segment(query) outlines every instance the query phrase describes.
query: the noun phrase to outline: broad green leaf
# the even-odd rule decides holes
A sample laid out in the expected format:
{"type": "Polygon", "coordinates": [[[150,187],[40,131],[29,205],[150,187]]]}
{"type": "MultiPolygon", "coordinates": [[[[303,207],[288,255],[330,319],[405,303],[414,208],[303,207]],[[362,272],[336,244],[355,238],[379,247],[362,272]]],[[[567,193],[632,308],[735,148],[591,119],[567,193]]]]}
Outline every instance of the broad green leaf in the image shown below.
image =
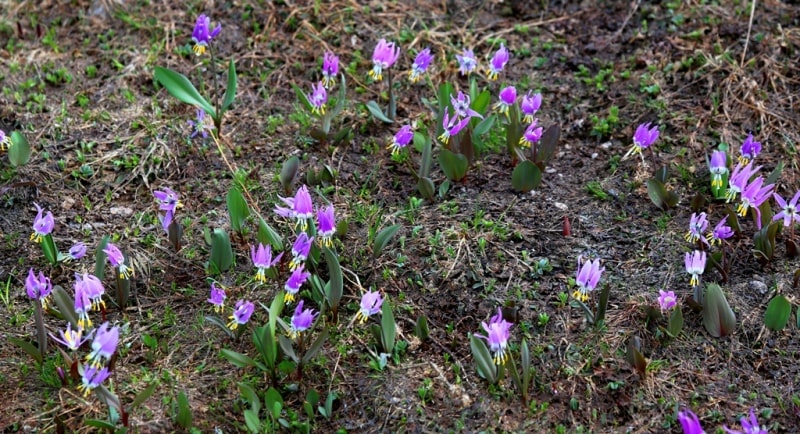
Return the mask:
{"type": "Polygon", "coordinates": [[[682,311],[680,306],[675,306],[669,318],[668,323],[667,333],[673,338],[678,336],[682,329],[684,320],[683,318],[682,311]]]}
{"type": "Polygon", "coordinates": [[[628,341],[626,357],[628,362],[637,372],[641,378],[645,376],[647,369],[647,361],[641,352],[641,344],[639,336],[634,336],[628,341]]]}
{"type": "Polygon", "coordinates": [[[285,194],[288,196],[292,190],[291,187],[293,181],[296,176],[299,169],[299,158],[296,156],[292,156],[283,163],[279,178],[282,186],[283,186],[285,194]]]}
{"type": "Polygon", "coordinates": [[[232,58],[229,63],[228,73],[227,80],[227,84],[220,115],[224,114],[232,104],[235,98],[237,89],[237,75],[235,65],[232,58]]]}
{"type": "Polygon", "coordinates": [[[436,132],[435,134],[437,137],[442,134],[444,130],[442,126],[445,109],[450,106],[450,98],[454,91],[453,85],[448,82],[443,82],[438,89],[437,99],[438,107],[436,123],[436,132]]]}
{"type": "Polygon", "coordinates": [[[51,234],[48,234],[42,238],[41,242],[41,246],[43,253],[45,257],[51,265],[56,265],[58,262],[58,251],[51,234]]]}
{"type": "Polygon", "coordinates": [[[98,245],[95,254],[95,269],[94,273],[97,278],[101,280],[101,281],[105,279],[105,269],[107,257],[106,253],[103,251],[106,247],[111,238],[106,234],[101,240],[98,245]]]}
{"type": "Polygon", "coordinates": [[[267,410],[271,412],[274,418],[278,418],[283,407],[284,401],[279,391],[274,388],[270,387],[266,393],[265,398],[265,405],[267,410]]]}
{"type": "Polygon", "coordinates": [[[99,428],[106,430],[110,432],[114,432],[116,428],[116,424],[112,423],[108,421],[95,419],[89,419],[82,422],[87,426],[99,428]]]}
{"type": "Polygon", "coordinates": [[[427,177],[420,177],[417,182],[417,189],[424,198],[429,200],[433,200],[435,193],[435,187],[432,180],[427,177]]]}
{"type": "Polygon", "coordinates": [[[214,316],[205,316],[204,318],[206,322],[217,326],[225,332],[229,337],[234,338],[235,336],[232,330],[228,328],[226,323],[221,318],[214,316]]]}
{"type": "Polygon", "coordinates": [[[488,107],[491,101],[491,94],[488,90],[484,90],[474,98],[472,100],[472,109],[481,114],[485,114],[488,107]]]}
{"type": "Polygon", "coordinates": [[[282,350],[284,355],[288,357],[296,363],[301,362],[293,347],[293,341],[287,337],[283,335],[279,335],[278,338],[279,345],[282,350]]]}
{"type": "Polygon", "coordinates": [[[668,194],[666,189],[663,183],[657,179],[651,178],[646,181],[648,195],[652,202],[660,209],[665,210],[668,208],[667,203],[668,194]]]}
{"type": "Polygon", "coordinates": [[[610,295],[610,291],[611,285],[605,284],[600,292],[597,309],[597,312],[595,316],[595,325],[600,325],[604,320],[606,312],[608,301],[610,295]]]}
{"type": "Polygon", "coordinates": [[[313,112],[313,106],[309,100],[307,94],[299,87],[293,83],[291,85],[295,92],[295,94],[298,100],[305,108],[309,112],[313,112]]]}
{"type": "Polygon", "coordinates": [[[283,251],[283,243],[282,238],[278,232],[276,232],[259,214],[259,228],[257,234],[257,238],[260,243],[266,245],[270,245],[274,251],[283,251]]]}
{"type": "Polygon", "coordinates": [[[365,105],[368,110],[373,117],[385,123],[390,124],[395,122],[385,115],[382,110],[379,106],[378,103],[373,100],[369,100],[365,105]]]}
{"type": "Polygon", "coordinates": [[[79,327],[77,314],[75,313],[74,306],[74,299],[59,285],[54,286],[52,291],[53,299],[61,314],[71,325],[73,330],[77,330],[79,327]]]}
{"type": "Polygon", "coordinates": [[[473,135],[478,136],[485,134],[489,132],[493,126],[497,118],[494,114],[488,116],[479,122],[477,124],[473,131],[473,135]]]}
{"type": "Polygon", "coordinates": [[[269,325],[265,325],[263,326],[254,328],[252,336],[254,345],[261,355],[261,359],[267,368],[271,369],[276,366],[278,350],[277,349],[278,344],[275,338],[275,332],[271,331],[269,325]]]}
{"type": "Polygon", "coordinates": [[[517,191],[526,193],[538,187],[541,182],[542,176],[541,170],[533,162],[526,160],[519,163],[514,169],[512,173],[512,187],[517,191]]]}
{"type": "Polygon", "coordinates": [[[321,332],[312,344],[306,351],[302,358],[303,364],[307,363],[316,356],[324,344],[328,337],[328,329],[326,328],[321,332]]]}
{"type": "Polygon", "coordinates": [[[415,148],[419,147],[421,153],[420,168],[418,176],[423,178],[429,176],[432,162],[432,143],[429,137],[426,136],[419,132],[414,132],[414,142],[415,148]]]}
{"type": "Polygon", "coordinates": [[[172,246],[175,251],[179,251],[181,248],[181,241],[183,234],[183,228],[181,224],[176,220],[172,220],[169,225],[167,229],[168,240],[172,246]]]}
{"type": "Polygon", "coordinates": [[[227,349],[220,349],[220,356],[224,358],[239,368],[255,367],[256,363],[253,359],[246,355],[227,349]]]}
{"type": "Polygon", "coordinates": [[[792,307],[788,299],[782,295],[778,295],[771,300],[768,305],[765,314],[765,326],[769,329],[775,331],[780,331],[785,327],[789,320],[792,311],[792,307]]]}
{"type": "Polygon", "coordinates": [[[181,391],[178,395],[176,401],[177,405],[176,418],[176,422],[181,428],[187,429],[192,426],[192,413],[189,401],[187,396],[185,392],[181,391]]]}
{"type": "Polygon", "coordinates": [[[545,166],[553,157],[557,148],[558,141],[560,137],[560,124],[554,124],[546,129],[543,133],[539,141],[535,146],[536,150],[536,155],[534,159],[534,163],[543,163],[545,166]]]}
{"type": "Polygon", "coordinates": [[[720,286],[714,283],[708,283],[706,293],[703,302],[703,322],[706,329],[713,337],[721,337],[729,335],[735,330],[736,324],[736,319],[720,286]]]}
{"type": "Polygon", "coordinates": [[[223,229],[215,228],[212,234],[211,253],[208,268],[210,274],[219,274],[230,268],[233,262],[233,254],[229,236],[223,229]]]}
{"type": "Polygon", "coordinates": [[[24,135],[17,131],[13,131],[10,135],[11,145],[8,150],[8,155],[9,163],[14,167],[19,167],[24,165],[29,161],[31,154],[31,147],[24,135]]]}
{"type": "Polygon", "coordinates": [[[465,177],[468,167],[468,159],[462,154],[457,154],[447,149],[442,148],[440,151],[438,160],[441,167],[447,178],[453,181],[459,181],[465,177]]]}
{"type": "Polygon", "coordinates": [[[375,236],[373,244],[373,258],[379,257],[389,242],[395,235],[401,227],[398,223],[394,225],[390,226],[383,229],[378,233],[375,236]]]}
{"type": "Polygon", "coordinates": [[[130,406],[133,410],[140,405],[152,396],[158,386],[158,382],[153,382],[151,384],[136,395],[130,406]]]}
{"type": "Polygon", "coordinates": [[[156,66],[154,69],[154,78],[174,97],[183,102],[202,109],[215,120],[217,117],[216,112],[210,103],[204,98],[199,93],[192,83],[184,75],[172,70],[165,68],[156,66]]]}
{"type": "Polygon", "coordinates": [[[326,295],[327,302],[333,312],[337,312],[340,301],[343,295],[343,275],[341,267],[336,254],[327,247],[326,246],[323,250],[328,269],[328,273],[330,278],[330,286],[326,295]]]}
{"type": "Polygon", "coordinates": [[[530,385],[532,374],[530,355],[529,347],[528,347],[526,339],[523,338],[520,349],[521,359],[522,376],[523,390],[527,393],[530,385]]]}
{"type": "Polygon", "coordinates": [[[654,177],[656,180],[663,184],[666,184],[668,177],[668,167],[667,165],[663,165],[655,172],[654,177]]]}
{"type": "Polygon", "coordinates": [[[765,186],[775,184],[780,177],[782,173],[784,166],[784,162],[780,161],[775,168],[766,179],[763,184],[765,186]]]}
{"type": "MultiPolygon", "coordinates": [[[[337,99],[336,104],[333,109],[329,111],[329,117],[333,118],[339,115],[344,108],[346,99],[346,84],[345,75],[343,72],[340,76],[340,84],[339,91],[337,99]]],[[[335,137],[334,140],[338,140],[335,137]]]]}
{"type": "Polygon", "coordinates": [[[270,305],[269,312],[268,325],[273,334],[276,332],[276,322],[280,317],[284,307],[284,291],[278,291],[270,305]]]}
{"type": "Polygon", "coordinates": [[[261,421],[257,411],[251,408],[244,411],[244,416],[246,425],[249,431],[254,434],[257,434],[261,432],[261,421]]]}
{"type": "Polygon", "coordinates": [[[29,355],[40,365],[41,365],[43,361],[43,357],[41,353],[37,347],[30,342],[20,339],[8,336],[7,339],[9,342],[19,347],[29,355]]]}
{"type": "Polygon", "coordinates": [[[496,384],[498,377],[498,370],[488,349],[484,341],[476,336],[471,334],[470,339],[470,346],[472,354],[476,364],[476,368],[480,376],[484,378],[492,384],[496,384]]]}
{"type": "Polygon", "coordinates": [[[381,331],[381,339],[384,351],[386,353],[392,354],[394,349],[396,336],[396,325],[388,294],[384,299],[382,306],[381,331]]]}
{"type": "Polygon", "coordinates": [[[239,234],[243,233],[245,223],[250,214],[250,211],[246,201],[241,191],[238,186],[232,185],[228,191],[226,199],[229,216],[232,229],[239,234]]]}
{"type": "Polygon", "coordinates": [[[429,336],[429,328],[426,316],[422,313],[417,319],[415,325],[415,334],[421,341],[425,341],[429,336]]]}

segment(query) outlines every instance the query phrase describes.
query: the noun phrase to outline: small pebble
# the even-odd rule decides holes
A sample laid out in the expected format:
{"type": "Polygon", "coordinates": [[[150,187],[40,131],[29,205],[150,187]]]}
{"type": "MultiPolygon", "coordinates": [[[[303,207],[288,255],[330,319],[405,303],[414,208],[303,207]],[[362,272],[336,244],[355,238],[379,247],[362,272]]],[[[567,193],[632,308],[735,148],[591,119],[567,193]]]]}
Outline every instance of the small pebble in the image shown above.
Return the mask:
{"type": "Polygon", "coordinates": [[[766,284],[762,282],[757,280],[754,280],[749,282],[749,289],[752,291],[758,291],[758,293],[762,295],[767,293],[768,289],[768,288],[766,284]]]}

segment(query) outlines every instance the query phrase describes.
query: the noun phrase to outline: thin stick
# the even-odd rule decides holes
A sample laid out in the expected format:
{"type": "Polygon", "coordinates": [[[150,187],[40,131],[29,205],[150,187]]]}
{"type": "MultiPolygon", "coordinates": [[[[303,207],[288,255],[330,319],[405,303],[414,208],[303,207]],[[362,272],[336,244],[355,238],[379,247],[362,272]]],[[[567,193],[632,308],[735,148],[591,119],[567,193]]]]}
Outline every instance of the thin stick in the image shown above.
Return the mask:
{"type": "Polygon", "coordinates": [[[746,54],[750,38],[754,17],[755,8],[756,6],[757,0],[752,0],[750,15],[748,29],[747,33],[744,47],[740,63],[740,67],[743,67],[744,65],[746,54]]]}

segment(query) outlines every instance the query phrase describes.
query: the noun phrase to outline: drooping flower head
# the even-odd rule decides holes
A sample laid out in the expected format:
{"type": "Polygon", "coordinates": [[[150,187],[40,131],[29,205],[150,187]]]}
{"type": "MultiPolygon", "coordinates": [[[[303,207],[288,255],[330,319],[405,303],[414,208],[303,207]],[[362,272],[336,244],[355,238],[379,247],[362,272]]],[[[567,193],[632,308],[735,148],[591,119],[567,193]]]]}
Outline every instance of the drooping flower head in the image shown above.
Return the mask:
{"type": "Polygon", "coordinates": [[[93,274],[85,273],[81,274],[77,273],[75,274],[76,280],[75,286],[76,288],[76,293],[79,287],[86,296],[90,300],[92,309],[99,310],[101,305],[105,309],[105,305],[102,297],[105,291],[101,281],[93,274]]]}
{"type": "Polygon", "coordinates": [[[34,220],[33,225],[33,232],[30,238],[33,242],[40,243],[42,238],[50,234],[54,227],[54,219],[53,214],[49,211],[45,214],[43,214],[43,210],[37,203],[33,203],[37,210],[37,215],[34,220]]]}
{"type": "Polygon", "coordinates": [[[333,242],[333,236],[336,232],[335,213],[333,205],[327,205],[327,206],[319,208],[316,215],[317,223],[317,235],[321,245],[328,247],[332,246],[333,242]]]}
{"type": "Polygon", "coordinates": [[[677,303],[677,300],[674,291],[667,291],[659,290],[659,294],[658,301],[662,312],[668,311],[675,307],[677,303]]]}
{"type": "Polygon", "coordinates": [[[509,355],[506,353],[508,341],[510,334],[510,329],[513,324],[503,319],[501,310],[499,307],[497,313],[491,317],[489,323],[483,321],[481,325],[487,335],[475,334],[476,337],[484,339],[487,343],[493,354],[493,360],[496,365],[504,365],[509,355]]]}
{"type": "Polygon", "coordinates": [[[443,133],[438,138],[444,145],[448,144],[450,138],[457,135],[460,131],[466,127],[470,121],[471,117],[466,117],[459,121],[455,116],[452,120],[449,116],[449,108],[445,108],[442,125],[443,133]]]}
{"type": "Polygon", "coordinates": [[[464,49],[461,55],[456,55],[456,58],[459,65],[459,71],[462,76],[468,75],[474,71],[477,67],[477,60],[474,53],[472,49],[464,49]]]}
{"type": "Polygon", "coordinates": [[[686,241],[692,243],[696,242],[701,239],[703,243],[708,244],[707,240],[704,238],[703,233],[707,228],[709,223],[708,222],[706,212],[701,212],[700,214],[692,213],[689,226],[689,230],[685,236],[686,241]]]}
{"type": "Polygon", "coordinates": [[[81,242],[76,242],[68,251],[68,258],[72,260],[76,260],[80,259],[85,256],[86,252],[87,252],[87,248],[85,244],[81,242]]]}
{"type": "Polygon", "coordinates": [[[698,416],[688,409],[685,409],[679,413],[678,418],[683,430],[683,434],[705,434],[705,432],[700,424],[698,416]]]}
{"type": "Polygon", "coordinates": [[[711,186],[715,188],[723,188],[723,177],[728,173],[727,162],[727,156],[726,151],[718,150],[713,152],[710,159],[709,168],[711,175],[711,186]]]}
{"type": "Polygon", "coordinates": [[[301,232],[293,245],[291,251],[293,258],[290,263],[290,269],[294,270],[306,261],[310,252],[314,238],[308,236],[305,232],[301,232]]]}
{"type": "Polygon", "coordinates": [[[541,139],[543,132],[543,128],[538,126],[537,118],[531,124],[527,126],[520,139],[519,145],[525,148],[529,148],[539,141],[541,139]]]}
{"type": "Polygon", "coordinates": [[[214,305],[214,311],[218,313],[222,312],[224,308],[224,304],[226,297],[225,288],[221,286],[217,287],[213,281],[210,288],[210,296],[207,301],[213,305],[214,305]]]}
{"type": "Polygon", "coordinates": [[[500,91],[499,96],[499,100],[494,106],[494,108],[507,117],[509,117],[509,109],[515,104],[517,96],[516,90],[514,86],[507,86],[500,91]]]}
{"type": "Polygon", "coordinates": [[[319,314],[319,312],[314,312],[313,308],[303,309],[304,304],[304,300],[301,300],[298,304],[291,319],[291,327],[290,334],[293,339],[297,337],[301,333],[309,329],[311,326],[314,320],[319,314]]]}
{"type": "Polygon", "coordinates": [[[238,300],[233,313],[230,317],[231,321],[229,322],[228,326],[231,330],[235,330],[241,325],[245,325],[249,320],[254,311],[254,305],[252,302],[244,300],[238,300]]]}
{"type": "Polygon", "coordinates": [[[451,94],[451,104],[455,113],[455,117],[451,119],[448,125],[451,127],[462,119],[476,117],[483,119],[483,116],[471,108],[471,100],[469,96],[461,91],[454,97],[451,94]]]}
{"type": "Polygon", "coordinates": [[[168,230],[177,209],[182,206],[177,193],[165,186],[164,190],[154,190],[153,194],[159,205],[159,209],[166,212],[162,220],[161,218],[163,229],[168,230]]]}
{"type": "Polygon", "coordinates": [[[75,351],[81,347],[91,336],[91,333],[83,338],[83,329],[79,327],[77,330],[72,330],[71,323],[67,322],[66,330],[59,330],[59,334],[61,335],[61,339],[60,339],[52,334],[49,335],[53,340],[65,346],[71,351],[75,351]]]}
{"type": "Polygon", "coordinates": [[[383,299],[378,291],[369,291],[362,295],[360,303],[360,308],[356,315],[356,319],[360,321],[360,323],[365,323],[370,316],[379,313],[381,310],[383,299]]]}
{"type": "Polygon", "coordinates": [[[658,126],[652,126],[649,122],[638,125],[633,137],[633,144],[630,150],[626,153],[625,158],[633,154],[642,154],[642,151],[652,145],[657,139],[659,135],[658,126]]]}
{"type": "Polygon", "coordinates": [[[744,217],[747,213],[747,211],[751,208],[757,213],[757,227],[761,229],[761,212],[760,214],[759,206],[771,197],[774,186],[774,184],[763,186],[765,180],[762,176],[758,176],[751,182],[747,185],[741,193],[741,201],[737,209],[738,215],[744,217]]]}
{"type": "Polygon", "coordinates": [[[692,253],[687,252],[685,255],[685,270],[691,275],[690,284],[693,288],[699,284],[700,275],[702,275],[704,271],[707,257],[705,251],[694,250],[692,253]]]}
{"type": "Polygon", "coordinates": [[[590,260],[583,262],[583,257],[578,257],[578,265],[575,282],[578,288],[572,294],[574,298],[583,302],[587,301],[589,297],[589,293],[595,290],[603,272],[605,269],[600,267],[600,259],[595,259],[594,261],[590,260]]]}
{"type": "Polygon", "coordinates": [[[86,290],[86,285],[82,284],[82,279],[80,279],[80,275],[76,273],[76,282],[74,286],[75,291],[74,310],[78,316],[78,324],[80,328],[85,329],[92,326],[92,322],[88,315],[91,310],[92,306],[86,290]]]}
{"type": "Polygon", "coordinates": [[[333,52],[327,51],[324,55],[323,59],[322,72],[323,77],[322,82],[325,88],[331,88],[335,83],[339,70],[339,58],[333,52]]]}
{"type": "Polygon", "coordinates": [[[102,366],[104,361],[108,363],[116,350],[119,340],[119,328],[116,326],[109,328],[109,323],[105,322],[97,329],[91,346],[93,351],[87,356],[86,361],[94,367],[98,367],[102,366]]]}
{"type": "Polygon", "coordinates": [[[189,138],[193,138],[200,134],[204,140],[207,138],[209,133],[214,131],[215,127],[212,118],[208,117],[203,109],[196,109],[196,120],[187,120],[190,126],[192,131],[189,138]]]}
{"type": "Polygon", "coordinates": [[[404,125],[394,136],[392,141],[387,147],[387,149],[391,149],[392,155],[397,154],[400,150],[404,148],[412,141],[414,133],[413,132],[410,125],[404,125]]]}
{"type": "Polygon", "coordinates": [[[750,133],[741,146],[740,151],[739,162],[743,164],[747,164],[756,158],[756,157],[760,152],[762,147],[761,143],[753,140],[753,135],[750,133]]]}
{"type": "Polygon", "coordinates": [[[108,260],[111,265],[117,268],[119,277],[121,279],[129,279],[134,275],[134,271],[133,267],[125,264],[125,257],[119,248],[115,245],[109,242],[103,250],[107,255],[108,260]]]}
{"type": "Polygon", "coordinates": [[[193,50],[196,55],[203,55],[206,51],[210,41],[220,33],[221,29],[221,24],[218,23],[217,27],[212,30],[210,28],[210,19],[205,14],[201,14],[197,19],[193,30],[192,37],[194,44],[193,50]]]}
{"type": "Polygon", "coordinates": [[[416,57],[412,66],[412,68],[409,72],[409,79],[413,84],[420,80],[422,76],[427,70],[434,57],[431,53],[430,47],[425,49],[419,52],[416,57]]]}
{"type": "Polygon", "coordinates": [[[297,191],[294,198],[280,198],[288,207],[276,206],[274,210],[277,214],[283,217],[292,218],[296,219],[301,231],[307,230],[307,220],[313,217],[313,205],[311,197],[306,186],[302,185],[297,191]]]}
{"type": "Polygon", "coordinates": [[[307,95],[308,100],[311,105],[312,114],[313,113],[321,116],[325,114],[325,107],[328,98],[326,89],[325,88],[323,82],[319,82],[315,85],[312,85],[312,92],[307,95]]]}
{"type": "Polygon", "coordinates": [[[0,151],[4,151],[8,149],[12,144],[10,136],[6,135],[6,133],[2,130],[0,130],[0,151]]]}
{"type": "Polygon", "coordinates": [[[726,224],[728,216],[724,216],[718,223],[714,228],[706,237],[710,245],[721,244],[722,240],[730,238],[734,235],[733,229],[726,224]]]}
{"type": "Polygon", "coordinates": [[[749,417],[741,417],[740,422],[742,427],[742,431],[732,430],[724,426],[725,431],[729,434],[768,434],[767,428],[760,426],[757,418],[755,414],[754,409],[751,408],[750,412],[749,417]]]}
{"type": "Polygon", "coordinates": [[[383,70],[392,66],[400,56],[400,49],[392,42],[388,42],[384,39],[380,39],[374,50],[372,58],[373,64],[373,69],[369,71],[368,75],[376,81],[381,81],[382,79],[383,70]]]}
{"type": "Polygon", "coordinates": [[[272,253],[271,246],[259,243],[257,249],[255,245],[251,246],[251,257],[253,264],[257,269],[255,280],[261,283],[266,283],[266,270],[277,264],[283,255],[283,253],[279,254],[274,260],[272,257],[272,253]]]}
{"type": "Polygon", "coordinates": [[[782,219],[784,220],[784,227],[790,227],[795,222],[800,223],[800,212],[798,212],[798,200],[800,200],[800,191],[799,189],[788,203],[778,194],[774,192],[773,196],[776,202],[781,209],[782,210],[773,217],[773,222],[782,219]]]}
{"type": "Polygon", "coordinates": [[[35,274],[32,268],[30,268],[25,283],[27,294],[30,298],[35,300],[41,303],[42,307],[45,307],[47,298],[52,290],[52,285],[50,279],[44,275],[44,273],[40,271],[38,277],[35,274]]]}
{"type": "Polygon", "coordinates": [[[98,387],[110,376],[110,372],[106,366],[101,369],[88,365],[83,365],[82,383],[77,387],[84,392],[84,397],[88,397],[88,396],[92,390],[98,387]]]}
{"type": "Polygon", "coordinates": [[[733,170],[729,179],[728,189],[726,193],[726,201],[729,202],[737,197],[735,196],[742,192],[746,187],[753,175],[760,170],[762,166],[753,167],[751,162],[744,164],[740,162],[733,170]]]}
{"type": "Polygon", "coordinates": [[[509,53],[505,46],[501,43],[500,48],[496,51],[491,60],[488,72],[487,77],[491,82],[497,79],[500,72],[502,72],[509,59],[509,53]]]}
{"type": "Polygon", "coordinates": [[[284,289],[285,289],[284,302],[288,304],[294,301],[296,295],[301,287],[311,275],[310,273],[304,270],[304,265],[302,264],[293,271],[285,284],[284,289]]]}
{"type": "Polygon", "coordinates": [[[529,124],[534,122],[536,112],[538,111],[541,105],[542,101],[542,97],[541,92],[531,96],[530,92],[522,97],[521,106],[520,106],[522,114],[524,115],[523,122],[529,124]]]}

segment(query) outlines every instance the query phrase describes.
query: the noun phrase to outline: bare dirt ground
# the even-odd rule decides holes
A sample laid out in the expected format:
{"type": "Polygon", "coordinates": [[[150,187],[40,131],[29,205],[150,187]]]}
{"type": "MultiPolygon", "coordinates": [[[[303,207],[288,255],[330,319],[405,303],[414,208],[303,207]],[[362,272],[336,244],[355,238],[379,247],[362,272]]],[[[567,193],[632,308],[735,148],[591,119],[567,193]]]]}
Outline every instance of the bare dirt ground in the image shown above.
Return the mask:
{"type": "MultiPolygon", "coordinates": [[[[56,215],[56,242],[66,246],[81,240],[93,247],[107,234],[127,249],[139,267],[132,305],[122,312],[111,304],[107,319],[125,327],[110,387],[128,404],[151,383],[159,386],[130,416],[133,432],[184,431],[176,421],[176,396],[187,395],[196,432],[245,432],[244,405],[236,383],[248,382],[262,394],[269,384],[258,371],[235,368],[218,354],[223,347],[254,355],[249,338],[234,342],[202,318],[209,313],[204,227],[229,227],[225,199],[233,177],[211,141],[188,137],[193,108],[174,99],[152,80],[155,65],[176,69],[194,80],[208,71],[190,50],[195,16],[204,12],[223,29],[214,46],[217,57],[236,61],[239,89],[222,131],[227,159],[246,172],[249,191],[266,218],[277,226],[281,221],[269,212],[283,193],[277,177],[286,158],[300,157],[299,185],[309,172],[330,166],[335,179],[317,186],[350,227],[336,243],[345,272],[345,305],[327,343],[299,380],[288,375],[279,387],[286,403],[285,417],[308,422],[313,432],[678,432],[677,411],[691,407],[709,432],[721,426],[738,427],[738,419],[753,407],[770,432],[800,432],[800,342],[794,314],[787,329],[777,333],[764,329],[764,312],[771,297],[780,292],[798,305],[792,278],[800,263],[779,248],[775,260],[763,265],[753,257],[753,221],[742,218],[743,234],[730,242],[731,274],[707,271],[703,281],[720,283],[737,317],[736,332],[718,340],[704,331],[701,315],[686,304],[691,292],[683,264],[692,197],[708,191],[707,155],[723,141],[736,150],[750,131],[765,147],[758,160],[765,173],[784,163],[777,191],[790,198],[800,186],[797,144],[800,139],[800,6],[775,0],[757,1],[751,21],[751,3],[720,1],[565,1],[237,2],[79,1],[67,2],[5,2],[0,7],[0,130],[22,130],[35,149],[30,163],[16,170],[0,160],[0,294],[8,281],[9,295],[0,311],[0,428],[5,432],[40,431],[91,432],[87,419],[108,419],[108,410],[92,395],[85,399],[73,386],[61,387],[53,369],[62,359],[54,350],[40,367],[6,338],[36,341],[32,305],[23,288],[28,268],[46,269],[54,282],[69,289],[74,271],[94,266],[90,261],[49,270],[37,246],[28,240],[37,202],[56,215]],[[511,162],[501,147],[483,150],[467,177],[434,201],[415,201],[419,153],[411,149],[408,164],[392,159],[386,146],[400,124],[430,124],[432,117],[422,100],[437,97],[431,86],[398,81],[398,124],[388,125],[372,120],[362,103],[386,97],[385,88],[366,81],[372,49],[380,37],[398,42],[403,53],[395,69],[406,72],[416,51],[429,46],[436,56],[431,81],[469,85],[458,74],[454,54],[471,47],[484,62],[502,41],[513,53],[501,82],[543,93],[542,123],[561,125],[560,145],[539,189],[523,195],[510,188],[511,162]],[[468,340],[499,306],[513,306],[512,355],[524,336],[532,350],[535,372],[530,404],[523,405],[508,379],[493,387],[477,375],[468,340]],[[319,79],[320,58],[327,49],[339,54],[349,86],[347,107],[334,124],[354,130],[351,139],[325,147],[308,136],[307,116],[290,84],[307,89],[319,79]],[[377,288],[392,299],[400,338],[409,344],[381,371],[370,366],[373,337],[352,320],[363,288],[377,288]],[[602,258],[611,295],[605,326],[599,330],[586,323],[582,312],[564,301],[579,256],[602,258]],[[167,186],[179,192],[185,205],[178,217],[185,226],[183,249],[173,252],[160,226],[151,190],[167,186]],[[675,290],[684,306],[684,332],[674,340],[665,336],[662,322],[647,321],[660,289],[675,290]],[[649,200],[644,181],[662,164],[670,168],[669,186],[681,197],[679,205],[663,212],[649,200]],[[638,158],[622,160],[637,125],[650,120],[662,131],[644,166],[638,158]],[[309,389],[337,395],[331,418],[304,416],[303,399],[309,389]],[[373,261],[370,242],[376,230],[394,224],[402,228],[383,254],[373,261]],[[626,360],[626,344],[639,336],[649,369],[641,378],[626,360]],[[414,323],[423,314],[430,324],[430,339],[418,341],[414,323]]],[[[237,265],[223,277],[241,295],[268,305],[283,282],[253,288],[248,237],[233,240],[237,265]]],[[[726,204],[708,201],[701,207],[716,223],[726,204]]],[[[63,321],[47,316],[47,329],[55,333],[63,321]]],[[[432,176],[439,186],[446,178],[435,163],[432,176]]],[[[258,311],[253,322],[262,324],[267,314],[258,311]]],[[[489,83],[494,96],[501,84],[489,83]]]]}

